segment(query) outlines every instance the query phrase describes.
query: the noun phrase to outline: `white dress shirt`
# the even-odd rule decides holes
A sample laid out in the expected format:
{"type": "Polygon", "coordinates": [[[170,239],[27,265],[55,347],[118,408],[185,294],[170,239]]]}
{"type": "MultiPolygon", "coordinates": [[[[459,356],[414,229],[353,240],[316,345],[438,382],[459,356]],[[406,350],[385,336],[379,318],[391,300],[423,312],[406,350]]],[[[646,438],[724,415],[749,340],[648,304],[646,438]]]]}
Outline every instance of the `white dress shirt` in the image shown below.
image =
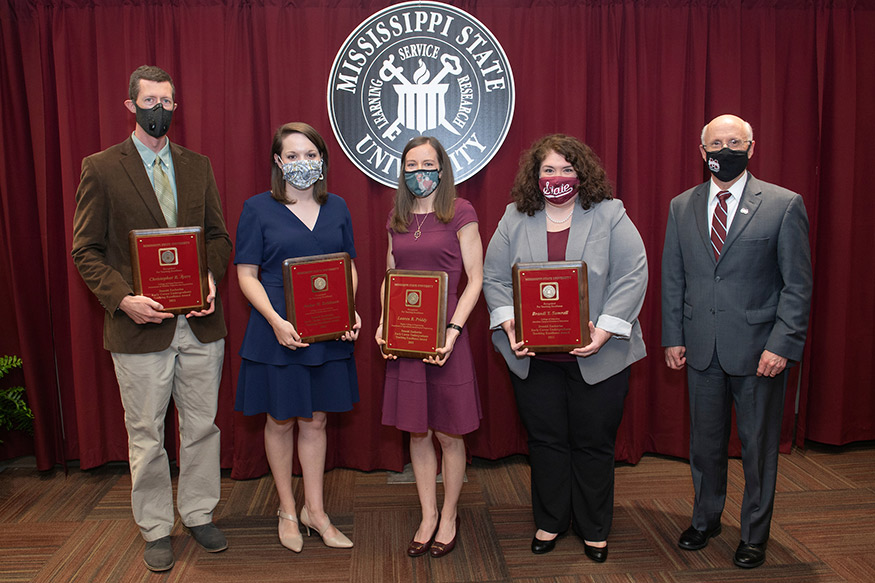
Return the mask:
{"type": "MultiPolygon", "coordinates": [[[[749,175],[746,169],[742,176],[728,189],[731,194],[727,199],[727,219],[726,228],[727,236],[730,231],[731,225],[749,175]]],[[[708,225],[711,226],[713,219],[713,215],[718,203],[717,194],[723,190],[714,181],[712,177],[708,202],[708,225]]]]}

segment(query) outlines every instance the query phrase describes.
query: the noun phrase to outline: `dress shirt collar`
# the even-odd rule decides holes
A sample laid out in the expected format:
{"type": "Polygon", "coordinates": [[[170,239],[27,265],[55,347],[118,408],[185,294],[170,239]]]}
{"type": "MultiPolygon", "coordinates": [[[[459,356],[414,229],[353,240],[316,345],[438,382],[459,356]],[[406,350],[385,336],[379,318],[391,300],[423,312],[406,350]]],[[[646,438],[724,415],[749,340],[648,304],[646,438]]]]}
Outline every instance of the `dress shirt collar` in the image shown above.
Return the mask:
{"type": "Polygon", "coordinates": [[[156,153],[149,148],[139,140],[135,133],[132,133],[132,140],[146,167],[151,168],[153,165],[156,157],[160,157],[164,167],[171,168],[170,142],[168,137],[165,141],[164,147],[156,153]]]}
{"type": "MultiPolygon", "coordinates": [[[[735,202],[740,201],[742,195],[749,176],[749,171],[745,170],[742,176],[728,189],[731,194],[728,200],[735,202]]],[[[713,177],[710,181],[709,202],[709,206],[716,205],[717,194],[724,190],[715,184],[713,177]]]]}

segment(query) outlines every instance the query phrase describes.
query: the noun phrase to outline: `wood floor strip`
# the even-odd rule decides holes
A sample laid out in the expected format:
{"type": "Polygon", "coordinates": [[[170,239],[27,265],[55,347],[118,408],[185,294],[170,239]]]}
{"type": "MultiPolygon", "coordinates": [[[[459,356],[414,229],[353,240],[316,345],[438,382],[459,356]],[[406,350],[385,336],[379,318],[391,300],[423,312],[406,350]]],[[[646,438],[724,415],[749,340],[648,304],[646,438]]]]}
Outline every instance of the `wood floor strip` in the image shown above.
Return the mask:
{"type": "MultiPolygon", "coordinates": [[[[739,513],[743,484],[740,460],[729,460],[729,482],[722,534],[710,540],[706,548],[692,553],[676,547],[677,536],[689,525],[693,492],[686,461],[649,455],[635,466],[620,464],[616,473],[615,511],[607,563],[595,564],[584,556],[582,542],[570,533],[563,534],[552,553],[536,556],[529,551],[534,529],[530,505],[530,472],[524,455],[495,461],[476,459],[469,465],[460,503],[459,541],[456,551],[441,559],[406,557],[405,548],[419,525],[420,509],[415,483],[395,479],[387,473],[337,469],[325,474],[325,507],[334,524],[355,542],[354,549],[328,549],[317,535],[304,536],[304,551],[298,555],[281,546],[277,538],[277,498],[271,476],[237,482],[223,472],[221,499],[214,517],[229,539],[230,549],[216,554],[205,553],[176,522],[171,537],[177,565],[164,574],[151,574],[142,563],[143,542],[130,515],[130,479],[126,464],[109,464],[98,469],[38,472],[23,460],[0,465],[0,581],[194,582],[413,583],[720,583],[755,581],[759,583],[871,583],[875,578],[875,442],[840,448],[812,445],[780,457],[775,513],[766,564],[751,572],[734,567],[731,560],[740,537],[739,513]]],[[[299,476],[293,480],[298,508],[303,502],[303,484],[299,476]]]]}

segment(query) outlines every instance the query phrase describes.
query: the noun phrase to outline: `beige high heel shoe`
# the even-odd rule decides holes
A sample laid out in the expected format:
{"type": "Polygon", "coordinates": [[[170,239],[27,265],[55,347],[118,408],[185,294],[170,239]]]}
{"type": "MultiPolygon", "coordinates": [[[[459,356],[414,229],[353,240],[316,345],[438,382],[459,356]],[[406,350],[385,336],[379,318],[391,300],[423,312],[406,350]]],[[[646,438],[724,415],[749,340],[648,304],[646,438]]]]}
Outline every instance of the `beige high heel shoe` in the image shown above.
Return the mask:
{"type": "Polygon", "coordinates": [[[278,509],[277,512],[277,516],[282,520],[286,520],[295,524],[295,529],[293,534],[283,537],[280,533],[279,537],[281,544],[285,547],[297,553],[301,553],[303,546],[303,538],[300,529],[298,520],[295,516],[278,509]]]}
{"type": "Polygon", "coordinates": [[[308,510],[306,506],[301,508],[300,517],[301,522],[305,527],[309,537],[311,528],[317,532],[322,539],[325,545],[332,548],[349,548],[353,547],[353,542],[336,528],[337,535],[327,536],[325,534],[331,526],[330,519],[328,524],[321,532],[310,522],[308,510]]]}

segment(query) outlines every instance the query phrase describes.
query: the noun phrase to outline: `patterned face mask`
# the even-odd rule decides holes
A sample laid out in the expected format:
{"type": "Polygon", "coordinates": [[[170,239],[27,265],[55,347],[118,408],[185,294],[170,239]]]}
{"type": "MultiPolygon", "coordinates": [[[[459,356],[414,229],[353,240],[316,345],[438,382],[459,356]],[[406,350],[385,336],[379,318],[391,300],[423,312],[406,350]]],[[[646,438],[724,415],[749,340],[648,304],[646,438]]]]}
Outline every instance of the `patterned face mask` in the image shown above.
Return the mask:
{"type": "Polygon", "coordinates": [[[320,160],[296,160],[282,165],[282,168],[284,180],[299,190],[305,190],[311,186],[317,181],[323,178],[322,171],[324,163],[320,160]]]}
{"type": "Polygon", "coordinates": [[[437,187],[439,183],[439,170],[418,170],[414,171],[405,171],[405,181],[412,194],[417,197],[422,198],[429,196],[437,187]]]}

